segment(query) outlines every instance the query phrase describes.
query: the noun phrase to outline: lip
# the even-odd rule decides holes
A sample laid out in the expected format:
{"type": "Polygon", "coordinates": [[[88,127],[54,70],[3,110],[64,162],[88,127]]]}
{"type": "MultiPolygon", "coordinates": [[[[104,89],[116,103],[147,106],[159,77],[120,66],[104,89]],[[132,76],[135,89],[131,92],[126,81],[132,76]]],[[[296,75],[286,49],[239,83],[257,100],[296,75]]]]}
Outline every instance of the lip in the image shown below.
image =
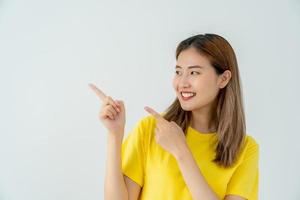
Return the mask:
{"type": "Polygon", "coordinates": [[[196,96],[196,94],[195,92],[181,91],[180,94],[181,99],[185,101],[187,101],[196,96]],[[185,93],[186,92],[190,93],[194,93],[195,95],[190,97],[183,97],[181,93],[184,92],[185,93]]]}
{"type": "Polygon", "coordinates": [[[180,93],[184,92],[182,93],[194,93],[196,92],[188,91],[179,91],[180,93]]]}

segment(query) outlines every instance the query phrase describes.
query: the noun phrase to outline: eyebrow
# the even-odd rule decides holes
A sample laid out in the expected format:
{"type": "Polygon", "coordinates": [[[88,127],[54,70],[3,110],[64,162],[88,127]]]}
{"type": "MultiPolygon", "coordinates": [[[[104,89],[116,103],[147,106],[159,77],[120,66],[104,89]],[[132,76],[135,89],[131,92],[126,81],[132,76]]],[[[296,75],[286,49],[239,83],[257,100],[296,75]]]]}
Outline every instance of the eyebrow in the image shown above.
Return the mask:
{"type": "MultiPolygon", "coordinates": [[[[205,68],[203,66],[195,65],[191,66],[188,66],[188,69],[197,68],[205,68]]],[[[176,64],[175,69],[179,68],[183,68],[182,67],[177,65],[176,64]]]]}

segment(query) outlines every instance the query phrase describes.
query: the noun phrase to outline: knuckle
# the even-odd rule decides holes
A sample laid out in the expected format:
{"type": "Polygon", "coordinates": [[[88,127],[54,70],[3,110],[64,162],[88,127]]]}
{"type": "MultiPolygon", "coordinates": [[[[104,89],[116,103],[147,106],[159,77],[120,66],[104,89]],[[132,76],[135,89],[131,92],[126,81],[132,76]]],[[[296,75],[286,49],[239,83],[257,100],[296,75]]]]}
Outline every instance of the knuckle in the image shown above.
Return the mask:
{"type": "Polygon", "coordinates": [[[107,100],[104,100],[102,104],[103,108],[104,107],[110,104],[109,103],[107,100]]]}
{"type": "Polygon", "coordinates": [[[111,96],[108,96],[108,100],[110,101],[114,101],[113,100],[111,96]]]}
{"type": "Polygon", "coordinates": [[[110,111],[115,115],[116,113],[115,109],[111,109],[110,111]]]}

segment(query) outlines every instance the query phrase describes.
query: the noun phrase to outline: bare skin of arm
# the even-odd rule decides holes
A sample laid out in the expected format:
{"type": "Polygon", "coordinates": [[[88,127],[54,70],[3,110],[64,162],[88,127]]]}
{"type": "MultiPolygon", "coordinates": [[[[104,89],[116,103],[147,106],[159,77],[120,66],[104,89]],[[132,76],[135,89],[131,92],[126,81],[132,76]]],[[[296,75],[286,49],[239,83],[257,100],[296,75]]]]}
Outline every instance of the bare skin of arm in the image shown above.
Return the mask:
{"type": "Polygon", "coordinates": [[[108,136],[112,136],[108,139],[108,149],[106,166],[105,187],[105,199],[114,200],[112,199],[132,200],[136,200],[138,199],[141,188],[139,185],[126,176],[122,174],[121,165],[121,140],[110,135],[108,136]]]}
{"type": "MultiPolygon", "coordinates": [[[[156,118],[155,140],[159,145],[174,156],[177,161],[180,170],[184,180],[194,200],[221,200],[205,179],[192,154],[186,142],[183,130],[173,121],[170,122],[164,119],[160,114],[150,107],[146,106],[145,109],[149,113],[156,118]]],[[[225,200],[242,200],[245,199],[236,195],[228,195],[225,200]]]]}
{"type": "MultiPolygon", "coordinates": [[[[114,101],[110,96],[106,96],[101,90],[91,83],[90,85],[91,88],[103,102],[99,116],[100,120],[108,130],[107,156],[106,167],[105,179],[104,194],[106,200],[137,200],[140,194],[141,188],[140,186],[122,173],[121,150],[122,146],[122,142],[124,134],[125,118],[125,107],[123,101],[114,101]]],[[[200,185],[194,183],[196,178],[186,178],[190,176],[192,172],[195,176],[197,170],[182,170],[185,178],[187,181],[190,188],[198,187],[200,185]]],[[[238,196],[232,195],[228,195],[224,200],[242,200],[245,199],[238,196]]],[[[181,162],[181,168],[184,169],[191,167],[185,162],[181,162]]]]}
{"type": "Polygon", "coordinates": [[[128,192],[128,199],[131,200],[137,200],[139,196],[141,190],[141,186],[139,185],[135,182],[125,175],[124,174],[124,178],[128,192]]]}
{"type": "Polygon", "coordinates": [[[102,103],[101,109],[99,115],[100,120],[108,131],[107,144],[107,154],[104,190],[104,199],[109,200],[134,200],[138,199],[141,188],[140,186],[129,178],[123,175],[122,170],[121,154],[123,135],[124,137],[125,117],[125,107],[123,101],[118,100],[114,100],[109,96],[108,96],[94,84],[89,84],[90,87],[100,99],[102,103]]]}
{"type": "Polygon", "coordinates": [[[107,152],[106,171],[105,175],[104,194],[104,199],[107,200],[127,200],[128,198],[128,193],[127,189],[121,169],[121,145],[122,139],[114,136],[111,134],[108,135],[107,152]]]}

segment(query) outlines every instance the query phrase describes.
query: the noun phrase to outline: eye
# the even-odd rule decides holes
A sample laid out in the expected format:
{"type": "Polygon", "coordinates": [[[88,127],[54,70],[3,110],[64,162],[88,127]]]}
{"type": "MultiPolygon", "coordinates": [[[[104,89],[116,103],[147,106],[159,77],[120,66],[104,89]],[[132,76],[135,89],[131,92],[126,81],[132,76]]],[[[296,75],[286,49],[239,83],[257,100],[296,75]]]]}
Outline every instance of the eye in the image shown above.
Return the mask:
{"type": "Polygon", "coordinates": [[[192,71],[191,73],[195,72],[196,74],[200,74],[200,73],[196,71],[192,71]]]}
{"type": "Polygon", "coordinates": [[[179,71],[175,71],[175,74],[179,75],[177,74],[181,73],[179,71]]]}

